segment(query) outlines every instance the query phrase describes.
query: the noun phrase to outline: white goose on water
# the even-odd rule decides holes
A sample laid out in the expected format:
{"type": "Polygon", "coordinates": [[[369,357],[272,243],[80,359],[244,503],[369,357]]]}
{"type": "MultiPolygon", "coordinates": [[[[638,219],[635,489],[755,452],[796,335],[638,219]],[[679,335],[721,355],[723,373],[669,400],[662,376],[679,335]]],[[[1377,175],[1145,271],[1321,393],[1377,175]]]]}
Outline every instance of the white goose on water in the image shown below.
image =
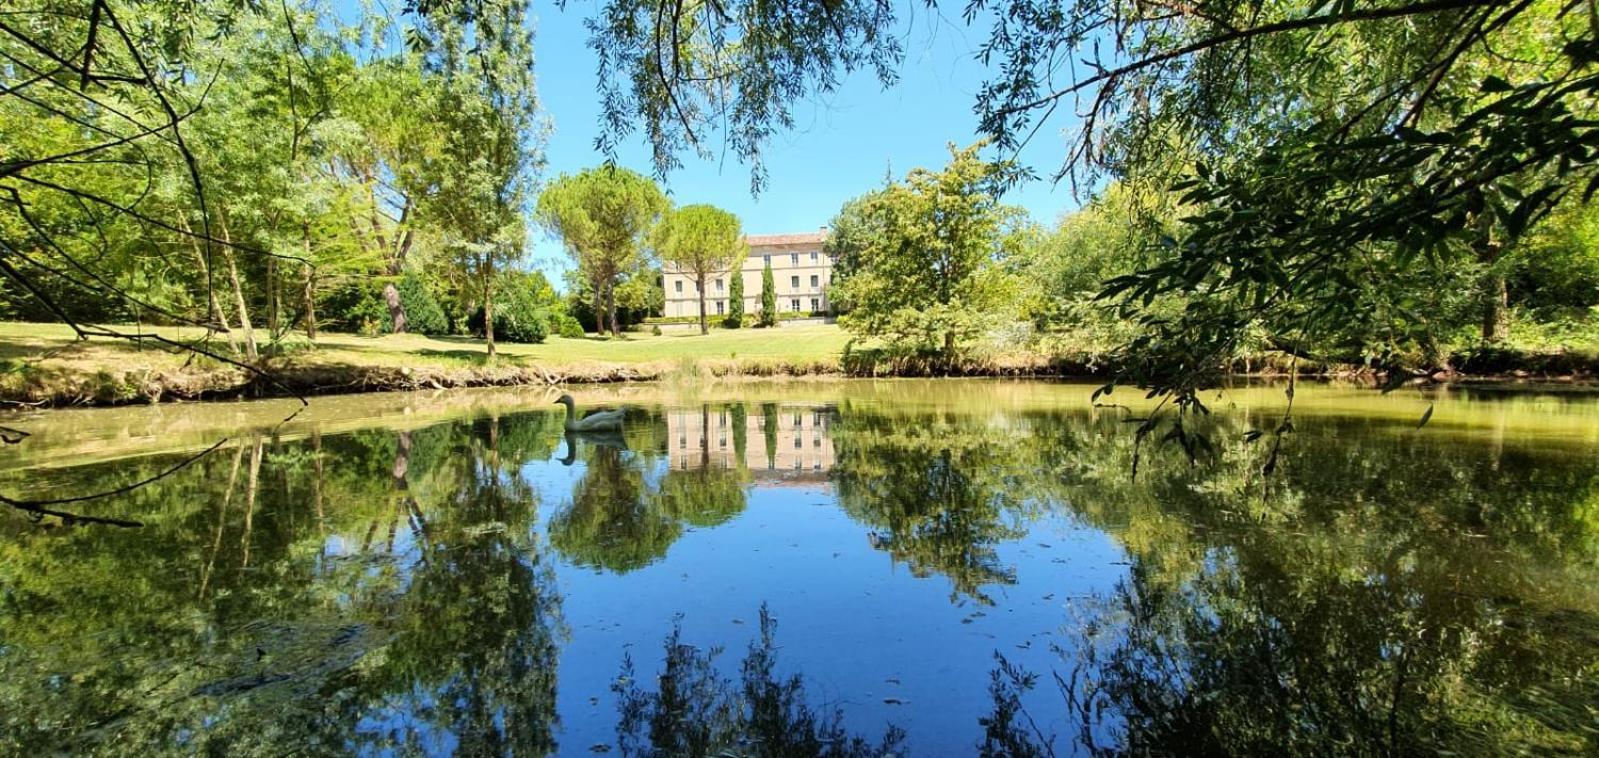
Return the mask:
{"type": "Polygon", "coordinates": [[[625,415],[624,411],[618,410],[592,412],[585,417],[579,418],[574,399],[570,394],[562,394],[554,403],[566,405],[566,415],[564,427],[567,431],[576,432],[612,431],[622,429],[625,415]]]}

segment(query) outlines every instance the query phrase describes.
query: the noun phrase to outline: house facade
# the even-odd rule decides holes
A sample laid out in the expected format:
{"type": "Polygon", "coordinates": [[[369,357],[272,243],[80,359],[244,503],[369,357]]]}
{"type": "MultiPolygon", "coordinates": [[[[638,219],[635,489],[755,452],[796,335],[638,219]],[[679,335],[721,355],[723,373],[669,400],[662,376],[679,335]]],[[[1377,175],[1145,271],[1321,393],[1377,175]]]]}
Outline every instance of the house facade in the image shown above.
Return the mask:
{"type": "MultiPolygon", "coordinates": [[[[739,272],[718,272],[706,278],[706,314],[713,319],[730,311],[731,276],[743,277],[744,314],[758,315],[762,293],[762,276],[764,267],[770,265],[773,271],[777,310],[781,313],[799,312],[823,315],[831,310],[826,291],[831,279],[832,262],[823,248],[827,235],[825,228],[816,232],[791,234],[751,235],[744,237],[750,251],[739,272]]],[[[662,272],[665,317],[697,317],[699,313],[698,289],[693,273],[682,271],[670,263],[665,263],[662,272]]]]}

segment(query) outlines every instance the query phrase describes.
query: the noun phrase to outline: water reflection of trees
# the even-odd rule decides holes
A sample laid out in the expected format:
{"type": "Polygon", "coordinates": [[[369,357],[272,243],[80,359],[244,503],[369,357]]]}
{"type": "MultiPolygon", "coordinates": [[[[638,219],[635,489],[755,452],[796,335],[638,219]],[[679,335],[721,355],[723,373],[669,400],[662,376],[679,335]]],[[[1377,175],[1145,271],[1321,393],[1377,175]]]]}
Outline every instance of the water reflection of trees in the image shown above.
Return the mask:
{"type": "MultiPolygon", "coordinates": [[[[572,452],[580,451],[585,471],[574,486],[570,502],[553,517],[549,526],[551,544],[567,559],[579,565],[621,572],[638,569],[661,559],[687,526],[711,527],[733,518],[745,508],[748,473],[743,467],[716,465],[705,455],[693,468],[664,467],[645,455],[624,451],[614,444],[578,438],[572,452]]],[[[736,447],[744,442],[735,434],[736,447]]]]}
{"type": "MultiPolygon", "coordinates": [[[[1287,444],[1277,474],[1262,478],[1263,444],[1242,441],[1254,418],[1214,418],[1215,457],[1200,467],[1153,447],[1137,479],[1129,475],[1133,438],[1118,412],[971,415],[846,406],[831,420],[838,501],[892,555],[918,572],[949,577],[957,598],[977,598],[1018,578],[999,550],[1051,512],[1112,534],[1133,562],[1120,586],[1076,607],[1059,666],[1033,682],[1053,691],[1058,673],[1070,708],[1032,716],[1071,728],[1061,739],[1112,752],[1595,752],[1592,704],[1599,701],[1595,569],[1599,562],[1599,459],[1521,444],[1468,444],[1379,421],[1318,419],[1287,444]]],[[[556,653],[564,632],[550,554],[533,529],[538,509],[558,508],[549,523],[550,546],[577,563],[622,571],[656,560],[690,527],[721,524],[743,510],[749,474],[736,467],[664,468],[646,452],[665,448],[655,427],[627,441],[638,453],[584,444],[584,471],[567,504],[530,488],[519,469],[552,454],[561,437],[553,416],[535,414],[295,440],[253,438],[129,496],[123,508],[151,525],[141,530],[48,529],[0,519],[0,751],[349,752],[544,752],[555,750],[556,653]]],[[[846,739],[753,649],[738,680],[720,678],[704,653],[673,637],[666,650],[667,680],[626,685],[622,727],[631,753],[669,752],[685,745],[756,745],[755,735],[782,733],[830,745],[883,746],[846,739]]],[[[994,706],[986,725],[991,754],[1049,750],[1019,707],[1060,700],[1018,697],[1026,672],[998,669],[994,706]]],[[[147,477],[170,460],[130,461],[60,471],[30,482],[40,492],[103,489],[147,477]]],[[[776,427],[777,409],[732,407],[752,435],[776,427]]],[[[734,450],[773,442],[741,439],[734,422],[734,450]]]]}
{"type": "MultiPolygon", "coordinates": [[[[1058,496],[1078,518],[1119,535],[1134,564],[1115,590],[1081,605],[1055,677],[1041,679],[1063,696],[1077,745],[1099,752],[1170,753],[1245,753],[1592,752],[1592,703],[1599,702],[1599,625],[1592,586],[1599,462],[1528,447],[1462,445],[1372,422],[1329,420],[1286,447],[1277,476],[1261,477],[1262,448],[1242,442],[1248,419],[1217,422],[1223,444],[1212,464],[1194,469],[1173,458],[1146,468],[1138,480],[1106,473],[1131,460],[1124,436],[1092,434],[1093,424],[1038,438],[1061,481],[1058,496]]],[[[1052,745],[1030,722],[1020,693],[1039,685],[1036,674],[1000,665],[993,684],[994,709],[985,722],[989,754],[1048,754],[1052,745]]]]}
{"type": "Polygon", "coordinates": [[[942,574],[951,580],[955,597],[967,596],[990,604],[985,585],[1014,583],[1016,574],[996,553],[1000,543],[1022,537],[1031,497],[1022,431],[989,427],[982,418],[948,415],[911,417],[846,407],[832,426],[837,460],[833,474],[840,506],[852,517],[873,529],[873,544],[909,566],[916,575],[942,574]]]}
{"type": "MultiPolygon", "coordinates": [[[[193,471],[134,492],[124,506],[151,524],[141,530],[19,530],[12,528],[0,548],[0,682],[0,752],[117,751],[343,752],[354,749],[542,754],[553,750],[556,645],[564,632],[553,574],[532,529],[538,497],[514,472],[529,456],[548,455],[550,434],[535,417],[443,425],[405,433],[371,432],[295,441],[257,438],[196,464],[193,471]]],[[[139,478],[165,461],[125,461],[58,473],[47,486],[69,487],[139,478]]]]}
{"type": "Polygon", "coordinates": [[[706,756],[713,755],[866,757],[902,755],[904,733],[890,726],[876,744],[844,728],[841,711],[818,711],[808,703],[802,675],[778,676],[774,621],[766,607],[761,607],[759,635],[752,641],[742,662],[739,682],[723,677],[715,663],[721,648],[702,649],[683,642],[680,627],[675,626],[665,641],[662,668],[653,688],[642,687],[629,656],[613,688],[619,697],[618,745],[623,756],[706,756]]]}

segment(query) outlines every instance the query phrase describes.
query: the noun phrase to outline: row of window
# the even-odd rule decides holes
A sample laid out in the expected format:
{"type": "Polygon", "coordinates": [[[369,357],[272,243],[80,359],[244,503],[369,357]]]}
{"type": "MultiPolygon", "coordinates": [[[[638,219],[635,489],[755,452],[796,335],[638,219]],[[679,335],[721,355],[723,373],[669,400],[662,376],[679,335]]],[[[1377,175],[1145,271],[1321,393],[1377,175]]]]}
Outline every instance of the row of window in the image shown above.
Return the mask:
{"type": "MultiPolygon", "coordinates": [[[[803,437],[797,434],[793,440],[793,445],[794,449],[802,449],[803,445],[803,437]]],[[[723,449],[727,448],[727,438],[725,434],[718,439],[718,447],[723,449]]],[[[812,439],[812,447],[819,448],[823,445],[820,435],[812,439]]],[[[688,443],[688,439],[686,435],[679,435],[679,445],[686,447],[688,443]]],[[[697,441],[700,446],[704,446],[706,441],[702,434],[697,441]]]]}
{"type": "MultiPolygon", "coordinates": [[[[819,264],[821,260],[819,252],[809,252],[809,262],[812,264],[819,264]]],[[[798,253],[790,254],[790,265],[796,266],[800,264],[800,256],[798,253]]],[[[771,266],[773,257],[770,253],[763,255],[763,264],[767,266],[771,266]]]]}
{"type": "MultiPolygon", "coordinates": [[[[713,303],[716,314],[720,315],[725,314],[726,301],[716,299],[713,303]]],[[[821,310],[820,298],[809,298],[810,312],[815,313],[821,310]]],[[[796,312],[801,311],[801,299],[797,298],[790,299],[790,310],[796,312]]]]}
{"type": "MultiPolygon", "coordinates": [[[[820,286],[820,276],[814,274],[809,277],[809,283],[812,288],[816,288],[820,286]]],[[[724,291],[724,281],[721,277],[714,280],[716,292],[720,292],[724,291]]],[[[681,279],[675,281],[675,289],[676,293],[680,294],[684,292],[684,281],[681,279]]],[[[798,289],[800,286],[800,277],[796,275],[791,277],[791,289],[798,289]]],[[[695,282],[695,291],[699,293],[700,289],[699,284],[695,282]]]]}

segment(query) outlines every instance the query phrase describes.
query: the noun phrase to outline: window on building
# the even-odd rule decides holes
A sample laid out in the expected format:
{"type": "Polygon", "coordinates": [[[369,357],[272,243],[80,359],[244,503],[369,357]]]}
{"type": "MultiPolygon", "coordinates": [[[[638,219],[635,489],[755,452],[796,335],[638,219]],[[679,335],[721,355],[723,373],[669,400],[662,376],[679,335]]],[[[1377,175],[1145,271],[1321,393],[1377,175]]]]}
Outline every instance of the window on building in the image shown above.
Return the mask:
{"type": "Polygon", "coordinates": [[[720,315],[724,314],[724,301],[719,300],[715,301],[716,313],[720,315]]]}
{"type": "Polygon", "coordinates": [[[799,265],[799,257],[797,253],[791,255],[791,265],[799,265]]]}
{"type": "Polygon", "coordinates": [[[795,312],[800,311],[800,301],[797,297],[791,300],[791,310],[795,312]]]}
{"type": "Polygon", "coordinates": [[[768,255],[763,255],[763,261],[765,266],[770,267],[771,263],[771,255],[767,254],[768,255]]]}
{"type": "Polygon", "coordinates": [[[819,287],[819,275],[814,274],[810,276],[810,286],[813,288],[819,287]]]}
{"type": "Polygon", "coordinates": [[[791,288],[797,290],[800,285],[800,277],[796,275],[791,277],[791,288]]]}
{"type": "Polygon", "coordinates": [[[810,298],[810,308],[812,312],[817,312],[821,310],[819,306],[819,298],[810,298]]]}
{"type": "Polygon", "coordinates": [[[702,291],[702,289],[700,283],[696,281],[695,284],[695,290],[697,293],[702,291]]]}
{"type": "Polygon", "coordinates": [[[810,255],[810,260],[813,264],[818,262],[819,258],[819,252],[811,252],[810,255]]]}
{"type": "Polygon", "coordinates": [[[675,289],[678,294],[683,293],[683,281],[678,279],[675,283],[675,289]]]}
{"type": "Polygon", "coordinates": [[[794,445],[793,445],[795,449],[802,449],[802,437],[797,435],[794,439],[794,445]]]}

